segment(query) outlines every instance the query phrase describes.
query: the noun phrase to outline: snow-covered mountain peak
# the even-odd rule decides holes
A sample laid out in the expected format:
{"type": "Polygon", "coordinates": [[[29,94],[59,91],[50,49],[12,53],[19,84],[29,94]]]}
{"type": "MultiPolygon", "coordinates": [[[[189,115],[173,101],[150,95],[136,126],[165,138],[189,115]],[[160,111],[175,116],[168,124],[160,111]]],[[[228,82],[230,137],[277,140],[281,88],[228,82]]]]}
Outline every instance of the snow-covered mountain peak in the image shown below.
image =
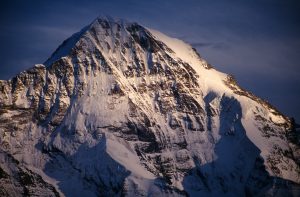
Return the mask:
{"type": "MultiPolygon", "coordinates": [[[[46,65],[50,65],[61,58],[71,54],[70,53],[77,47],[75,46],[80,45],[79,42],[82,39],[86,39],[90,36],[87,35],[93,32],[90,31],[93,31],[94,35],[106,33],[107,36],[109,33],[108,29],[112,29],[112,27],[122,28],[123,29],[133,24],[135,24],[127,21],[127,20],[119,18],[115,18],[108,15],[99,15],[93,22],[82,29],[78,32],[74,34],[69,38],[64,41],[56,50],[51,56],[45,63],[46,65]]],[[[109,36],[113,36],[115,35],[111,35],[109,36]]]]}
{"type": "MultiPolygon", "coordinates": [[[[58,48],[46,62],[45,64],[49,65],[53,63],[62,57],[70,55],[71,51],[78,45],[80,45],[80,40],[100,40],[97,38],[104,38],[104,40],[101,39],[101,42],[105,40],[105,36],[113,39],[113,41],[121,39],[121,41],[128,41],[128,37],[135,37],[141,39],[139,41],[143,42],[143,38],[146,42],[151,36],[151,39],[156,39],[164,45],[168,45],[168,49],[164,48],[162,49],[171,51],[171,48],[181,59],[187,62],[195,64],[202,64],[201,59],[198,53],[189,45],[180,40],[173,38],[171,38],[158,31],[146,28],[145,28],[134,22],[130,22],[124,19],[109,17],[111,16],[101,15],[95,19],[92,23],[73,35],[62,43],[58,48]]],[[[92,45],[88,45],[92,48],[100,43],[89,43],[92,45]]],[[[114,44],[113,42],[108,44],[114,44]]],[[[148,43],[141,43],[146,44],[148,43]]]]}
{"type": "Polygon", "coordinates": [[[43,65],[38,65],[19,74],[11,80],[0,82],[0,191],[15,196],[22,192],[31,195],[64,196],[137,196],[149,195],[160,196],[240,195],[299,194],[300,175],[299,170],[300,153],[298,137],[292,122],[266,102],[239,87],[233,77],[215,70],[189,45],[181,41],[135,23],[101,16],[64,42],[43,65]]]}
{"type": "Polygon", "coordinates": [[[135,22],[131,22],[126,19],[117,17],[115,17],[108,15],[107,15],[102,14],[98,16],[91,24],[93,24],[97,21],[101,23],[101,21],[105,21],[111,24],[115,24],[124,25],[122,26],[127,25],[127,26],[133,23],[135,22]]]}

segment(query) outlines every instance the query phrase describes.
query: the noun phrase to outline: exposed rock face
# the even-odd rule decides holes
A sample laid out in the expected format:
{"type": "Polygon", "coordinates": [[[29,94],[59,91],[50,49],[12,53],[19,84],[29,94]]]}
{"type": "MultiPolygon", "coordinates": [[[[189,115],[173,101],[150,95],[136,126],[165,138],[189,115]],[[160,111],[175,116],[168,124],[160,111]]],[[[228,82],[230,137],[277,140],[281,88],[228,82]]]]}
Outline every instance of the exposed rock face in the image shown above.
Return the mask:
{"type": "Polygon", "coordinates": [[[8,81],[0,81],[0,194],[6,196],[30,195],[59,196],[121,196],[164,195],[168,196],[231,195],[245,196],[258,195],[299,195],[300,172],[299,167],[299,141],[291,120],[281,114],[270,105],[239,87],[231,76],[218,72],[207,63],[187,44],[136,24],[108,18],[97,18],[93,23],[71,37],[62,44],[46,62],[20,74],[8,81]]]}

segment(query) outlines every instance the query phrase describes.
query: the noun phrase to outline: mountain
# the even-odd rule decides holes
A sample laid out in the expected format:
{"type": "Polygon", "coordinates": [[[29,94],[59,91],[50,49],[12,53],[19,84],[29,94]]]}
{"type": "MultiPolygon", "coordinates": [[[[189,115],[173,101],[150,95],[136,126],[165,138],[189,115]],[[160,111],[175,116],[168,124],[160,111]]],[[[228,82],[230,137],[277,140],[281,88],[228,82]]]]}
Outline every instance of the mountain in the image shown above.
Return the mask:
{"type": "Polygon", "coordinates": [[[47,61],[19,74],[10,80],[0,82],[0,196],[208,196],[300,196],[300,161],[299,136],[294,122],[266,102],[238,86],[233,77],[216,70],[201,57],[196,50],[184,42],[138,24],[108,17],[99,17],[86,27],[63,42],[47,61]]]}

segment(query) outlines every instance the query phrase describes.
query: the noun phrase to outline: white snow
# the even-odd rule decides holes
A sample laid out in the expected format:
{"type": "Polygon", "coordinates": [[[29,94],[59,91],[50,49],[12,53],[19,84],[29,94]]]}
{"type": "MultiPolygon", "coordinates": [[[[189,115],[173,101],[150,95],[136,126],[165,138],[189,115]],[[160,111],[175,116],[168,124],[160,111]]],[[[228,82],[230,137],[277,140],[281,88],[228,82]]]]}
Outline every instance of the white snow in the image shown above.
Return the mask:
{"type": "Polygon", "coordinates": [[[105,133],[106,141],[107,145],[106,150],[109,155],[116,161],[121,164],[135,176],[136,176],[147,179],[155,179],[155,176],[151,173],[141,166],[139,158],[136,154],[134,150],[130,147],[131,145],[123,139],[117,137],[112,134],[108,133],[105,133]]]}
{"type": "Polygon", "coordinates": [[[158,31],[147,28],[155,38],[161,41],[167,45],[167,46],[175,53],[171,54],[167,51],[172,57],[178,58],[185,62],[190,64],[200,77],[199,76],[200,83],[205,87],[202,87],[205,95],[212,91],[214,92],[218,92],[220,95],[224,93],[232,94],[232,91],[222,82],[227,78],[227,74],[219,72],[214,69],[206,69],[207,62],[198,56],[195,52],[190,45],[178,39],[169,37],[162,33],[158,31]]]}
{"type": "Polygon", "coordinates": [[[174,38],[169,37],[162,33],[158,31],[148,28],[152,35],[159,40],[160,40],[173,50],[176,56],[177,56],[182,60],[192,65],[200,65],[198,64],[202,62],[201,61],[198,56],[193,50],[192,47],[181,40],[174,38]]]}

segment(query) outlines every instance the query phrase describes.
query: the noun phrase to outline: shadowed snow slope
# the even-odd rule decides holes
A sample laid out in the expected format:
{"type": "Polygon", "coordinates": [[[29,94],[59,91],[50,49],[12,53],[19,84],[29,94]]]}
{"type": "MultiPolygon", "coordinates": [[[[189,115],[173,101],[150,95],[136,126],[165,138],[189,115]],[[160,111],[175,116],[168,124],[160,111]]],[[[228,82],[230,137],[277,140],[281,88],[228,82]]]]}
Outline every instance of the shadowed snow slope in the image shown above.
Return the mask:
{"type": "Polygon", "coordinates": [[[279,112],[266,102],[239,87],[231,76],[217,71],[213,68],[189,45],[177,39],[171,38],[155,30],[146,28],[134,23],[108,17],[99,17],[86,27],[66,40],[43,65],[39,64],[9,80],[0,82],[0,196],[36,195],[41,196],[179,196],[249,196],[264,195],[279,196],[283,195],[298,196],[300,179],[299,166],[299,140],[293,122],[279,112]]]}

